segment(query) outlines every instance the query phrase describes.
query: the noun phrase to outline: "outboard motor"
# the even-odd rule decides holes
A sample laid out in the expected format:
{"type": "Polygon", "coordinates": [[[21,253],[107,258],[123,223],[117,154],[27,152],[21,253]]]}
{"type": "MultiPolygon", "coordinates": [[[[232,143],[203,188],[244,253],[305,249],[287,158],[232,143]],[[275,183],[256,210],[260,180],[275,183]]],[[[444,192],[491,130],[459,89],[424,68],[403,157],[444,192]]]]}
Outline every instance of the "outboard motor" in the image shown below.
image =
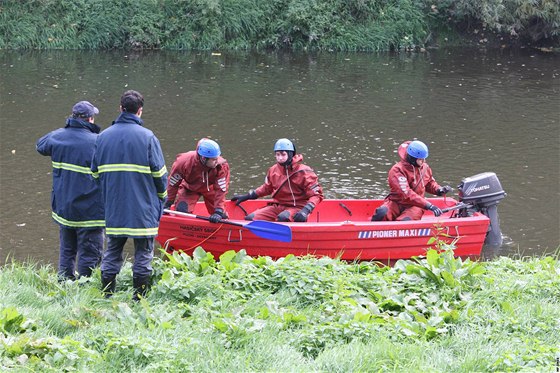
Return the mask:
{"type": "MultiPolygon", "coordinates": [[[[482,213],[490,219],[490,225],[486,236],[485,243],[492,246],[500,246],[503,240],[500,228],[499,218],[497,210],[497,205],[506,195],[495,173],[491,172],[487,172],[464,178],[458,186],[459,194],[459,201],[473,206],[473,209],[482,213]]],[[[459,213],[462,214],[468,214],[466,210],[459,213]]]]}

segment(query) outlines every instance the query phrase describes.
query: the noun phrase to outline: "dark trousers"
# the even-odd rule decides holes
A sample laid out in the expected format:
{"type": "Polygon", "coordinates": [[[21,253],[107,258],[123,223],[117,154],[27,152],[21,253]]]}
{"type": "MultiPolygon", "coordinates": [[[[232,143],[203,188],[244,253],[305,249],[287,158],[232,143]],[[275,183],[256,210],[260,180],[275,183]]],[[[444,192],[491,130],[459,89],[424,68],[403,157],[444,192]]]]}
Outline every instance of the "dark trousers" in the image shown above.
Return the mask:
{"type": "Polygon", "coordinates": [[[69,228],[60,226],[60,233],[59,273],[59,276],[71,279],[75,279],[76,263],[77,258],[77,269],[79,276],[90,276],[93,268],[97,267],[100,263],[103,250],[104,233],[104,229],[69,228]]]}
{"type": "MultiPolygon", "coordinates": [[[[104,276],[112,276],[117,275],[120,271],[124,262],[123,249],[128,237],[121,237],[107,236],[107,249],[104,254],[101,265],[101,270],[104,276]]],[[[151,276],[152,271],[151,263],[153,258],[154,242],[154,237],[149,237],[147,238],[134,238],[134,261],[132,269],[134,278],[135,277],[151,276]]]]}

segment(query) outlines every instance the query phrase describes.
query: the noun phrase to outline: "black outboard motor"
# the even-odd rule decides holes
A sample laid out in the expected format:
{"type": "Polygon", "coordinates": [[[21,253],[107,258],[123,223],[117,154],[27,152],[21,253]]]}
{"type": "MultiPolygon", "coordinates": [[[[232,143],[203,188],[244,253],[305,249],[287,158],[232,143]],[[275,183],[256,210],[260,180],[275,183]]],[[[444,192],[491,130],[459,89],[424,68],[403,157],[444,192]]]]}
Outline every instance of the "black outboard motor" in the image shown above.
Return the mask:
{"type": "MultiPolygon", "coordinates": [[[[473,210],[481,212],[490,219],[490,226],[485,240],[485,244],[493,246],[500,246],[503,240],[500,228],[500,224],[497,209],[497,205],[506,195],[495,173],[491,172],[487,172],[464,178],[458,186],[459,194],[459,201],[473,206],[473,210]]],[[[468,213],[466,210],[459,213],[464,215],[468,213]]]]}

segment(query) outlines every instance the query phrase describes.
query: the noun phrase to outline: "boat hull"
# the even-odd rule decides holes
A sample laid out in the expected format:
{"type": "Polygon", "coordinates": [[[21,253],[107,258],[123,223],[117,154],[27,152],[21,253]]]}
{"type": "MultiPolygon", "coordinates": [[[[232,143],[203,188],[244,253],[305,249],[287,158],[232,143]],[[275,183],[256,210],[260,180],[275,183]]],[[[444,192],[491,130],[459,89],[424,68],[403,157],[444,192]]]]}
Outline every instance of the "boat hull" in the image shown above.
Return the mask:
{"type": "MultiPolygon", "coordinates": [[[[227,224],[212,224],[205,220],[169,214],[164,215],[161,220],[157,240],[166,250],[181,250],[191,254],[194,249],[199,246],[218,257],[228,250],[245,250],[250,256],[267,256],[278,258],[290,255],[303,256],[307,255],[335,257],[345,260],[367,260],[390,261],[424,255],[427,249],[435,247],[437,242],[455,243],[455,255],[463,257],[476,257],[480,255],[489,224],[489,218],[477,212],[468,217],[455,217],[454,211],[448,212],[437,218],[430,212],[426,212],[421,220],[400,222],[370,222],[371,216],[383,200],[324,200],[311,215],[307,223],[276,223],[289,226],[292,231],[292,242],[282,242],[259,237],[248,229],[227,224]]],[[[243,205],[244,210],[229,201],[226,206],[231,222],[249,224],[243,218],[245,211],[250,212],[266,204],[266,200],[247,201],[243,205]]],[[[442,208],[456,205],[456,200],[433,198],[431,202],[442,208]]],[[[208,215],[203,203],[199,203],[193,213],[199,215],[208,215]]]]}

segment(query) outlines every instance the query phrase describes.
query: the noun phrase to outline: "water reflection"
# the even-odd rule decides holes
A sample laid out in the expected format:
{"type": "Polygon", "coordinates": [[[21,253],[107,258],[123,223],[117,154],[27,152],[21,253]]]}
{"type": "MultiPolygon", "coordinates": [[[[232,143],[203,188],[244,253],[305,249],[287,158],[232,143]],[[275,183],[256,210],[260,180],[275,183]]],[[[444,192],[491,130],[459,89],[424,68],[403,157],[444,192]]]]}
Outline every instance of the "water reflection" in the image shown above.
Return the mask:
{"type": "Polygon", "coordinates": [[[178,153],[193,149],[199,137],[210,136],[219,141],[232,169],[231,193],[245,191],[261,184],[267,169],[273,163],[272,146],[278,137],[292,137],[309,165],[317,171],[328,198],[381,198],[387,193],[386,172],[397,159],[396,148],[404,139],[419,138],[430,145],[429,162],[439,182],[455,186],[465,177],[486,171],[496,172],[508,195],[499,205],[502,230],[511,239],[500,248],[501,254],[540,254],[553,251],[559,244],[560,183],[558,162],[560,158],[559,59],[557,55],[523,51],[442,50],[423,54],[338,54],[238,53],[126,52],[0,51],[0,121],[1,211],[0,254],[2,262],[10,250],[19,258],[31,257],[56,263],[58,230],[50,218],[50,164],[34,152],[34,143],[41,135],[63,125],[73,103],[82,99],[91,100],[102,111],[96,121],[105,128],[117,116],[119,95],[126,89],[137,89],[146,96],[145,123],[160,139],[169,168],[178,153]]]}

